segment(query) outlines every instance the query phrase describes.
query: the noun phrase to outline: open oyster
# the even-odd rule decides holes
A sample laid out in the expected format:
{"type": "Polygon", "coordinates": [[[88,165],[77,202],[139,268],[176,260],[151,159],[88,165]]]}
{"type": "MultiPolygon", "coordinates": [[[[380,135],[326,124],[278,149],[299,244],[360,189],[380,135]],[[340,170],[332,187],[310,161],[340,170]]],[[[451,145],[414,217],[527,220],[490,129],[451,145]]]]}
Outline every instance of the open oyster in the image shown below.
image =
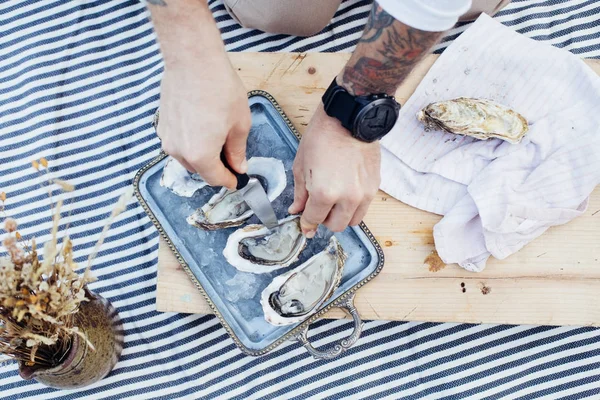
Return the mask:
{"type": "Polygon", "coordinates": [[[270,230],[263,225],[249,225],[236,231],[230,235],[223,253],[227,261],[240,271],[255,273],[267,273],[290,265],[295,262],[306,245],[306,238],[302,233],[300,226],[300,216],[295,215],[280,220],[278,226],[270,230]]]}
{"type": "Polygon", "coordinates": [[[176,194],[183,197],[192,197],[194,193],[208,185],[196,174],[190,174],[185,167],[172,157],[169,157],[166,161],[160,181],[160,185],[169,189],[176,194]]]}
{"type": "Polygon", "coordinates": [[[441,129],[451,133],[469,136],[479,139],[486,140],[490,138],[498,138],[514,144],[519,143],[528,130],[527,120],[521,115],[508,107],[484,99],[460,98],[430,104],[417,113],[417,117],[428,129],[441,129]]]}
{"type": "MultiPolygon", "coordinates": [[[[197,227],[208,230],[214,230],[223,228],[239,226],[252,216],[253,212],[245,202],[239,191],[222,188],[219,192],[212,197],[207,203],[187,218],[188,223],[197,227]]],[[[274,200],[282,193],[286,186],[286,176],[284,167],[282,161],[273,158],[253,157],[248,160],[248,174],[257,178],[265,188],[270,201],[274,200]]]]}
{"type": "Polygon", "coordinates": [[[333,235],[328,245],[323,251],[315,255],[301,265],[289,272],[276,277],[261,294],[261,301],[266,321],[274,325],[286,325],[301,322],[313,313],[329,298],[340,283],[344,265],[347,257],[338,240],[333,235]]]}

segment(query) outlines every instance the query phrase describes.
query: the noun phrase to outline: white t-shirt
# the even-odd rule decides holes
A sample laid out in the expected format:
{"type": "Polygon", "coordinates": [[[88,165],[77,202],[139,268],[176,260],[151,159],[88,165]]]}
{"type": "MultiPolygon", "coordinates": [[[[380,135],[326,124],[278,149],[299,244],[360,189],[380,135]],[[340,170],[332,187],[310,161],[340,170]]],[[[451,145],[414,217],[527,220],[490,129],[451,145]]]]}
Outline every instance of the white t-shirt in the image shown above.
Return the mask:
{"type": "Polygon", "coordinates": [[[375,0],[383,9],[397,20],[414,28],[425,31],[439,32],[447,30],[453,27],[457,22],[459,17],[467,12],[471,6],[471,0],[375,0]]]}

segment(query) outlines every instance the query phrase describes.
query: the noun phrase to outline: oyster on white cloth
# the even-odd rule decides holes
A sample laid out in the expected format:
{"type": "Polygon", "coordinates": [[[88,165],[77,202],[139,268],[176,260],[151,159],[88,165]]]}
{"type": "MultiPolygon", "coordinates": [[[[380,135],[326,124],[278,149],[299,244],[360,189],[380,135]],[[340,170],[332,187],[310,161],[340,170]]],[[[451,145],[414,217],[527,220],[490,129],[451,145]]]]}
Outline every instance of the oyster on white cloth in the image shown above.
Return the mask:
{"type": "Polygon", "coordinates": [[[280,220],[278,226],[270,230],[263,225],[255,224],[244,227],[231,234],[223,251],[223,255],[230,264],[240,271],[254,273],[268,273],[281,268],[287,267],[295,262],[306,245],[306,238],[302,233],[300,226],[300,216],[296,215],[280,220]]]}
{"type": "MultiPolygon", "coordinates": [[[[213,230],[241,225],[254,214],[250,208],[245,202],[239,191],[222,188],[219,192],[212,197],[205,205],[198,209],[186,219],[188,223],[202,229],[209,230],[213,230]]],[[[248,175],[256,177],[266,189],[268,199],[272,202],[282,193],[286,186],[286,175],[284,166],[281,160],[273,158],[253,157],[248,160],[248,175]]]]}
{"type": "Polygon", "coordinates": [[[261,295],[261,303],[266,321],[274,325],[287,325],[300,322],[307,318],[329,299],[340,283],[344,266],[347,256],[337,239],[332,236],[327,247],[291,271],[276,277],[264,290],[261,295]]]}
{"type": "Polygon", "coordinates": [[[160,185],[169,189],[176,194],[183,197],[192,197],[194,193],[208,185],[196,174],[192,174],[181,164],[176,159],[169,157],[165,163],[160,181],[160,185]]]}
{"type": "Polygon", "coordinates": [[[490,138],[498,138],[514,144],[519,143],[528,130],[528,122],[522,115],[507,107],[489,100],[460,97],[456,99],[431,103],[418,112],[417,117],[428,129],[441,129],[451,133],[473,137],[477,139],[486,140],[490,138]]]}

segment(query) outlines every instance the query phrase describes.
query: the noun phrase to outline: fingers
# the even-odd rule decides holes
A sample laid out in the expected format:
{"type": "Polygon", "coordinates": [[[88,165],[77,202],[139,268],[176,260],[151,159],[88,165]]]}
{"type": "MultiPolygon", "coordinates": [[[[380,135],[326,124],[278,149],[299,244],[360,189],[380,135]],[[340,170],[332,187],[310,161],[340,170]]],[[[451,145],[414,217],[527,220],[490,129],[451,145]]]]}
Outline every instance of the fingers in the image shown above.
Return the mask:
{"type": "Polygon", "coordinates": [[[360,205],[356,210],[353,216],[350,221],[349,226],[355,226],[360,224],[360,223],[364,218],[367,213],[369,207],[372,199],[369,198],[360,205]]]}
{"type": "Polygon", "coordinates": [[[214,155],[197,152],[190,155],[181,155],[173,145],[172,147],[168,140],[164,140],[162,144],[163,151],[179,161],[187,170],[193,173],[195,172],[199,174],[205,182],[212,186],[224,186],[231,189],[235,188],[237,184],[237,180],[233,174],[224,166],[220,159],[219,154],[214,155]]]}
{"type": "Polygon", "coordinates": [[[247,142],[250,126],[242,123],[229,134],[224,145],[224,149],[227,160],[233,169],[240,173],[247,173],[247,167],[246,152],[247,142]]]}
{"type": "Polygon", "coordinates": [[[350,193],[347,194],[337,202],[324,222],[324,223],[332,232],[341,232],[348,226],[362,200],[362,193],[350,193]]]}
{"type": "MultiPolygon", "coordinates": [[[[181,149],[181,147],[173,142],[169,136],[165,135],[161,145],[164,152],[176,159],[189,171],[193,173],[196,172],[211,186],[224,186],[230,189],[234,189],[237,184],[237,180],[233,174],[224,166],[220,159],[220,148],[217,147],[217,153],[215,154],[208,149],[203,149],[203,151],[195,151],[192,149],[181,149]]],[[[245,157],[245,142],[243,142],[243,156],[240,157],[239,142],[234,152],[237,155],[233,156],[236,164],[232,164],[231,158],[227,158],[231,166],[236,165],[239,171],[247,171],[247,163],[245,157]]],[[[240,136],[247,137],[245,135],[240,136]]]]}
{"type": "Polygon", "coordinates": [[[194,160],[189,162],[191,165],[198,174],[211,186],[224,186],[230,189],[235,189],[237,184],[237,180],[233,174],[224,166],[220,159],[219,154],[214,157],[205,157],[199,156],[194,160]]]}
{"type": "Polygon", "coordinates": [[[304,210],[309,195],[306,188],[306,184],[303,173],[302,169],[295,165],[293,170],[294,176],[294,200],[292,204],[288,209],[288,213],[292,215],[297,214],[304,210]]]}
{"type": "Polygon", "coordinates": [[[334,232],[340,232],[344,230],[349,226],[354,226],[359,224],[367,213],[370,204],[374,196],[366,194],[359,190],[354,191],[356,192],[346,194],[336,199],[336,196],[328,198],[321,195],[316,197],[310,193],[301,222],[302,230],[309,239],[313,236],[319,224],[323,224],[330,230],[334,232]]]}
{"type": "Polygon", "coordinates": [[[185,167],[187,171],[191,173],[195,173],[196,172],[194,168],[184,159],[180,157],[179,158],[175,157],[173,158],[175,158],[185,167]]]}
{"type": "Polygon", "coordinates": [[[326,219],[335,203],[335,197],[325,192],[316,191],[316,192],[309,194],[309,195],[304,212],[301,218],[301,229],[307,238],[311,238],[315,235],[318,225],[322,223],[326,219]]]}

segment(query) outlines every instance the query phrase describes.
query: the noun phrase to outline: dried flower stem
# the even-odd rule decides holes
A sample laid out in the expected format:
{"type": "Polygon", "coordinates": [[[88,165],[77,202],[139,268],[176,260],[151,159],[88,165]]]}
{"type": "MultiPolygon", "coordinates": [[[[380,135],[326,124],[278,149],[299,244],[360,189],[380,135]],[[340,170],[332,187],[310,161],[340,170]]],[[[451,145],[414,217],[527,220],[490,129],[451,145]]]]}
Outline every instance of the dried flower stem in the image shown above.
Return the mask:
{"type": "Polygon", "coordinates": [[[117,216],[125,210],[129,201],[133,195],[133,190],[129,187],[120,197],[117,203],[113,209],[111,213],[104,226],[99,239],[96,244],[92,252],[88,258],[88,262],[86,270],[86,273],[91,270],[92,263],[97,255],[99,249],[104,242],[107,233],[112,223],[117,216]]]}
{"type": "Polygon", "coordinates": [[[60,212],[62,205],[62,200],[59,200],[56,205],[54,210],[53,217],[53,223],[51,231],[51,237],[49,241],[44,245],[44,260],[42,264],[40,272],[45,274],[50,275],[53,266],[56,261],[56,258],[58,254],[57,245],[57,236],[60,218],[60,212]]]}

